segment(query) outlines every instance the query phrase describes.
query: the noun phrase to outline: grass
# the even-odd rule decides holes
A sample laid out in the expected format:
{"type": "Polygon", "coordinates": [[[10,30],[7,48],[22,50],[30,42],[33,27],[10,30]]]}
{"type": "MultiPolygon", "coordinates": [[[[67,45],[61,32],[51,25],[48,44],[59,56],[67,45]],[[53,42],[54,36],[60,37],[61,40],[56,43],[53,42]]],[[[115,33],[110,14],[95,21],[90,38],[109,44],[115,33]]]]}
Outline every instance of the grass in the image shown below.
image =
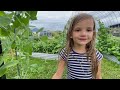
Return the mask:
{"type": "Polygon", "coordinates": [[[120,65],[116,64],[115,62],[109,61],[105,59],[103,59],[102,62],[102,75],[103,79],[120,79],[120,65]]]}
{"type": "MultiPolygon", "coordinates": [[[[31,58],[30,62],[29,60],[29,64],[28,66],[26,62],[22,62],[22,67],[20,67],[21,77],[23,79],[50,79],[56,70],[56,67],[57,61],[53,60],[46,60],[48,61],[36,58],[31,58]]],[[[18,77],[17,74],[17,69],[16,68],[12,68],[12,67],[8,70],[7,74],[7,78],[11,78],[9,79],[13,78],[17,78],[18,77]]]]}
{"type": "MultiPolygon", "coordinates": [[[[20,68],[21,74],[21,78],[24,79],[51,79],[57,68],[57,65],[58,61],[54,60],[44,60],[35,58],[31,58],[31,61],[30,59],[28,66],[26,62],[22,62],[21,65],[22,63],[22,67],[20,68]]],[[[102,62],[102,78],[105,79],[120,79],[120,65],[117,64],[113,62],[109,61],[105,59],[103,59],[102,62]]],[[[7,74],[6,74],[8,79],[11,79],[18,78],[17,74],[17,70],[15,66],[15,68],[11,67],[7,72],[7,74]]],[[[66,77],[66,69],[63,75],[63,79],[67,78],[66,77]]]]}

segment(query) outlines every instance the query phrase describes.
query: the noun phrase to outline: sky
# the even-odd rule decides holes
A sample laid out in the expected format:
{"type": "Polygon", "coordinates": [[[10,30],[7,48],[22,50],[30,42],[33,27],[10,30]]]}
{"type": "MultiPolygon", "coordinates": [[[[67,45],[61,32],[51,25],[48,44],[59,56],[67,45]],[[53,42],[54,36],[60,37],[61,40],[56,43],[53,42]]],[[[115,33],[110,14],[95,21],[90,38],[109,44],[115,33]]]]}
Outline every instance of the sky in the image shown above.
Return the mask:
{"type": "Polygon", "coordinates": [[[71,16],[72,15],[72,11],[38,11],[37,16],[37,20],[32,21],[31,20],[30,25],[35,26],[38,28],[44,27],[45,29],[50,30],[63,30],[65,25],[66,25],[66,24],[68,20],[71,16]]]}
{"type": "MultiPolygon", "coordinates": [[[[60,30],[62,31],[68,20],[72,15],[76,13],[76,11],[38,11],[37,16],[37,20],[30,22],[30,25],[36,26],[38,28],[44,27],[46,31],[47,30],[60,30]]],[[[115,24],[120,23],[120,11],[84,11],[86,14],[86,12],[94,16],[95,17],[99,18],[105,25],[106,27],[110,25],[114,25],[115,24]]],[[[99,29],[99,26],[98,27],[99,29]]]]}

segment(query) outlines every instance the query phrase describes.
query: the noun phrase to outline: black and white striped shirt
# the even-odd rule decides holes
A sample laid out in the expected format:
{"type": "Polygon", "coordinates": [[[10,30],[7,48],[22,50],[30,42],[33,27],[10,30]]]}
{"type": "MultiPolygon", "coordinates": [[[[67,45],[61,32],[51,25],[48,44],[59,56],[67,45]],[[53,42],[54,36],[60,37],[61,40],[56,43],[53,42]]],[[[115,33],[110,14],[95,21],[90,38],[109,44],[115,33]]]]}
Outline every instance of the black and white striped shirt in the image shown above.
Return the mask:
{"type": "MultiPolygon", "coordinates": [[[[92,79],[92,73],[91,69],[90,60],[87,60],[87,56],[84,52],[83,55],[81,52],[81,54],[76,52],[73,50],[69,53],[69,57],[67,57],[67,52],[66,54],[65,48],[61,50],[59,54],[60,58],[61,58],[66,61],[67,61],[67,78],[70,79],[92,79]]],[[[97,60],[101,60],[103,57],[103,55],[97,50],[96,52],[97,60]]]]}

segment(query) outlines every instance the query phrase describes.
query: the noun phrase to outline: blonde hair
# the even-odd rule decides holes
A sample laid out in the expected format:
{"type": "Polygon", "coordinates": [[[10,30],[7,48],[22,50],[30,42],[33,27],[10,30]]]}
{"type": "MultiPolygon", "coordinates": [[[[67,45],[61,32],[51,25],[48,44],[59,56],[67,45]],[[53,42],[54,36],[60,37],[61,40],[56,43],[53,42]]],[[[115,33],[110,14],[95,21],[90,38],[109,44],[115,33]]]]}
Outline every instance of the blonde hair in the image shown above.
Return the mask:
{"type": "Polygon", "coordinates": [[[73,39],[70,38],[72,34],[72,31],[75,25],[80,21],[86,19],[93,19],[94,23],[94,29],[93,27],[94,30],[93,35],[93,39],[86,45],[87,55],[87,59],[90,59],[91,60],[91,66],[93,78],[96,78],[96,74],[98,70],[98,66],[96,56],[95,42],[96,34],[95,26],[95,22],[94,18],[90,15],[85,13],[83,13],[75,15],[72,19],[69,27],[67,32],[66,41],[66,46],[65,47],[66,49],[68,57],[70,52],[71,51],[74,44],[73,39]],[[90,58],[89,57],[90,55],[90,58]]]}

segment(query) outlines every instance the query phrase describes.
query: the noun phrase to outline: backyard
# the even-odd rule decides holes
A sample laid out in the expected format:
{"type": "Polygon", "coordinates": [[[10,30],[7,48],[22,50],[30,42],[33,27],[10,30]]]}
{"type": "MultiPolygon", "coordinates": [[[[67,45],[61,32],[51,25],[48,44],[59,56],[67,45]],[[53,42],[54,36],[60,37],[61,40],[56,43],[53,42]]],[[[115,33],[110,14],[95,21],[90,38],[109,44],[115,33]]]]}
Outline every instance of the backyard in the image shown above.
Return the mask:
{"type": "MultiPolygon", "coordinates": [[[[20,71],[21,73],[21,78],[24,79],[51,79],[53,74],[54,74],[57,68],[58,61],[56,60],[45,60],[37,58],[31,58],[29,62],[28,68],[27,66],[26,68],[26,62],[23,62],[22,60],[22,66],[20,71]]],[[[102,62],[102,78],[105,79],[120,79],[120,65],[117,64],[111,61],[109,61],[105,59],[103,59],[102,62]]],[[[17,75],[17,70],[15,66],[14,68],[12,67],[8,69],[7,74],[6,74],[8,79],[15,79],[20,78],[17,75]]],[[[63,75],[63,79],[66,79],[66,68],[65,71],[63,75]]]]}
{"type": "MultiPolygon", "coordinates": [[[[29,26],[29,22],[37,19],[37,11],[9,11],[9,13],[5,13],[5,11],[0,11],[0,20],[1,18],[0,27],[0,39],[2,43],[2,52],[0,56],[0,65],[2,65],[0,68],[0,77],[5,74],[7,79],[51,79],[52,76],[55,72],[57,68],[58,60],[47,60],[40,58],[35,58],[31,57],[33,52],[39,53],[54,54],[58,54],[61,48],[65,47],[66,35],[66,28],[63,29],[63,31],[54,31],[50,32],[50,37],[46,35],[40,36],[39,33],[43,31],[44,31],[44,27],[40,27],[35,33],[33,33],[29,26]],[[4,64],[4,65],[1,64],[5,63],[4,64]]],[[[99,29],[97,33],[96,46],[95,46],[97,50],[98,50],[103,54],[105,54],[113,56],[120,62],[120,38],[119,36],[115,36],[108,32],[109,28],[105,27],[104,23],[98,20],[99,28],[99,29]]],[[[120,79],[120,64],[118,64],[112,61],[111,58],[107,59],[104,57],[102,61],[102,78],[105,79],[120,79]]],[[[66,79],[66,68],[63,77],[63,79],[66,79]]],[[[69,20],[66,25],[70,26],[69,25],[69,20]]]]}

